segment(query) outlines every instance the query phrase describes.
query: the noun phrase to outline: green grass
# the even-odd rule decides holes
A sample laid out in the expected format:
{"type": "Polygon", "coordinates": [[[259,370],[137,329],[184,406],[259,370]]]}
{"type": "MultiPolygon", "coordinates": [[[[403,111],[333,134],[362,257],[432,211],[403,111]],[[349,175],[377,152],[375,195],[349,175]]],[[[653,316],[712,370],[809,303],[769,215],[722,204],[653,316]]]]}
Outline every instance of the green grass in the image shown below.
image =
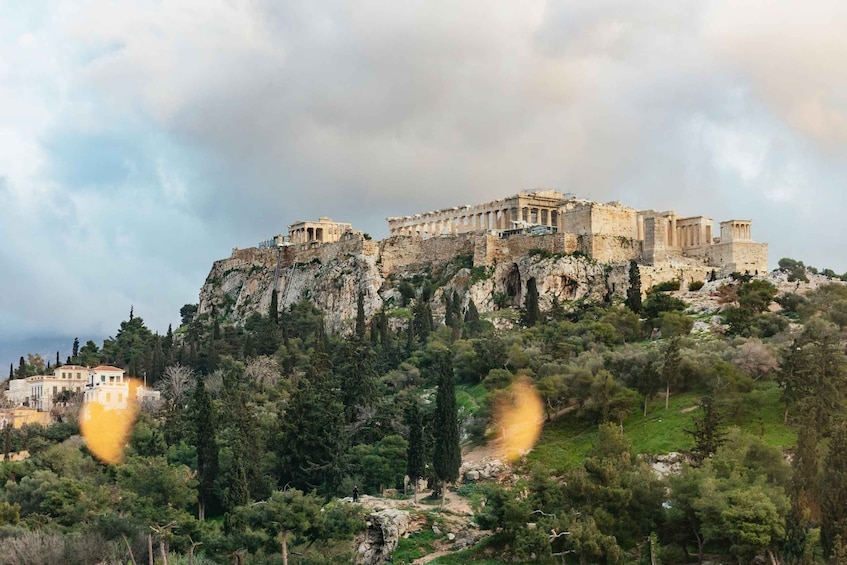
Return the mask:
{"type": "Polygon", "coordinates": [[[392,554],[393,562],[397,564],[409,564],[417,559],[433,552],[433,544],[438,536],[430,530],[425,530],[407,538],[399,537],[397,550],[392,554]]]}
{"type": "MultiPolygon", "coordinates": [[[[639,410],[624,421],[624,429],[632,444],[635,453],[655,455],[688,450],[692,447],[693,439],[683,430],[693,428],[692,419],[700,414],[699,410],[682,411],[698,404],[701,395],[694,393],[671,394],[668,411],[664,409],[664,398],[660,398],[649,404],[647,417],[639,410]]],[[[759,386],[755,392],[721,408],[725,415],[725,426],[736,425],[746,432],[761,437],[767,445],[784,449],[789,448],[796,443],[796,432],[790,427],[783,424],[783,407],[779,400],[780,390],[770,382],[759,386]]],[[[597,436],[597,427],[579,419],[574,412],[554,423],[547,424],[536,447],[526,458],[530,466],[539,463],[553,470],[564,470],[580,465],[586,453],[592,446],[597,436]]]]}

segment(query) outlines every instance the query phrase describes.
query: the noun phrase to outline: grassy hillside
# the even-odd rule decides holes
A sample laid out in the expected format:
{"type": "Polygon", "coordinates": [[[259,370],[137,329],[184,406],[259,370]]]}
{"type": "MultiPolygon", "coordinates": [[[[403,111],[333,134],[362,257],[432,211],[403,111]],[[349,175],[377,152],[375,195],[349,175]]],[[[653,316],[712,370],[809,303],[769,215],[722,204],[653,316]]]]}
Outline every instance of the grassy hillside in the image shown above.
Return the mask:
{"type": "MultiPolygon", "coordinates": [[[[693,393],[671,395],[668,410],[664,409],[664,397],[650,404],[646,418],[640,412],[631,416],[624,421],[624,429],[636,453],[654,455],[687,450],[693,446],[692,437],[683,430],[693,428],[692,421],[699,413],[697,406],[701,395],[693,393]]],[[[755,391],[752,402],[748,400],[742,408],[726,400],[723,410],[726,414],[726,425],[736,425],[745,431],[763,437],[768,445],[789,449],[796,443],[796,434],[790,427],[783,424],[783,407],[779,399],[780,390],[771,384],[765,384],[755,391]]],[[[540,463],[554,470],[562,470],[579,465],[597,436],[597,427],[580,420],[575,412],[566,415],[558,421],[547,424],[536,447],[527,457],[528,464],[540,463]]]]}

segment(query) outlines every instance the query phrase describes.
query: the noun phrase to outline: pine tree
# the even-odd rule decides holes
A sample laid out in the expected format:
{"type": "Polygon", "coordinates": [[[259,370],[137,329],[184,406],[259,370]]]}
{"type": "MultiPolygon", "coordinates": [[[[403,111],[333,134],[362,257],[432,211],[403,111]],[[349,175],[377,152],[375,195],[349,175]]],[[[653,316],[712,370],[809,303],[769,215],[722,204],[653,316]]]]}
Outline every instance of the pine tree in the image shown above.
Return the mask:
{"type": "Polygon", "coordinates": [[[413,484],[414,502],[417,503],[417,492],[419,479],[423,477],[425,472],[425,458],[423,440],[423,423],[419,407],[415,400],[410,407],[407,413],[407,424],[409,428],[409,438],[407,452],[407,469],[406,473],[413,484]]]}
{"type": "Polygon", "coordinates": [[[531,327],[535,325],[540,321],[541,317],[539,306],[539,296],[537,286],[536,279],[533,277],[528,279],[524,308],[522,312],[522,324],[526,327],[531,327]]]}
{"type": "Polygon", "coordinates": [[[638,265],[635,261],[630,261],[629,274],[629,287],[627,291],[627,296],[625,304],[630,310],[637,314],[640,314],[642,308],[641,285],[641,280],[640,271],[638,265]]]}
{"type": "Polygon", "coordinates": [[[461,453],[459,443],[458,417],[452,360],[452,353],[448,350],[435,353],[431,368],[439,378],[436,400],[436,411],[434,421],[435,449],[433,456],[433,466],[436,477],[441,483],[442,493],[442,507],[446,490],[446,483],[455,481],[458,477],[461,463],[461,453]]]}
{"type": "Polygon", "coordinates": [[[847,539],[847,423],[841,422],[834,428],[828,455],[825,460],[824,469],[821,485],[821,537],[826,554],[833,554],[837,545],[836,540],[839,535],[842,540],[847,539]]]}
{"type": "Polygon", "coordinates": [[[698,464],[716,452],[719,447],[724,443],[725,434],[720,431],[721,418],[714,404],[713,398],[709,395],[705,395],[701,400],[699,405],[703,412],[702,418],[693,421],[694,426],[694,430],[684,430],[684,432],[694,437],[695,444],[691,451],[698,464]]]}

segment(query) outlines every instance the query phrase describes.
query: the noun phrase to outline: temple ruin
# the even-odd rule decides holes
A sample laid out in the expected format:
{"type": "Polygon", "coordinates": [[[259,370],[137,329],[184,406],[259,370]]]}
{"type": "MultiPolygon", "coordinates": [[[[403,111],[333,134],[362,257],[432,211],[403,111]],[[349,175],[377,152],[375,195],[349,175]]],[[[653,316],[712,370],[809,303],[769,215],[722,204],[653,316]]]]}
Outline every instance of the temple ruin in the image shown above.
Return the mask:
{"type": "Polygon", "coordinates": [[[321,217],[316,221],[297,221],[293,224],[289,225],[288,232],[288,239],[289,243],[294,244],[315,242],[324,243],[333,243],[339,241],[345,234],[354,232],[351,224],[347,223],[335,222],[327,217],[321,217]]]}
{"type": "Polygon", "coordinates": [[[709,266],[724,274],[735,271],[755,273],[768,272],[767,244],[752,241],[751,220],[734,219],[720,223],[720,237],[713,237],[713,219],[703,216],[681,216],[672,211],[640,211],[617,202],[601,203],[546,189],[522,192],[509,197],[480,204],[449,208],[418,214],[387,218],[390,235],[427,238],[475,233],[502,238],[518,234],[534,235],[559,234],[563,252],[579,251],[603,262],[635,260],[647,265],[674,264],[687,261],[709,266]]]}

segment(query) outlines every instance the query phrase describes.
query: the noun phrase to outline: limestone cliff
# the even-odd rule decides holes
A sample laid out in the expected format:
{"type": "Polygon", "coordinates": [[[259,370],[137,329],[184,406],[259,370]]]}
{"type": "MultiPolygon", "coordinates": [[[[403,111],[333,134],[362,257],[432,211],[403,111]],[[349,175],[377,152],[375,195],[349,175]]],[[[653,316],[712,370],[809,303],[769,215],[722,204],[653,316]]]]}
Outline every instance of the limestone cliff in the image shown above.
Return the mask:
{"type": "MultiPolygon", "coordinates": [[[[528,279],[535,278],[539,292],[541,310],[549,309],[555,300],[566,307],[575,300],[600,301],[609,296],[624,297],[628,286],[628,259],[606,264],[592,260],[579,250],[579,242],[556,236],[513,236],[507,243],[485,235],[470,234],[427,239],[397,236],[378,242],[366,240],[359,236],[328,244],[313,243],[275,248],[234,249],[231,257],[215,262],[200,293],[199,314],[210,314],[213,309],[219,318],[239,326],[253,313],[268,314],[273,290],[277,289],[279,309],[283,309],[303,299],[311,300],[324,314],[327,331],[334,333],[348,333],[354,328],[359,294],[363,295],[366,318],[384,308],[402,320],[404,312],[399,286],[404,281],[418,288],[427,283],[435,288],[431,303],[436,319],[444,317],[444,292],[457,290],[463,301],[463,310],[473,300],[481,314],[487,314],[497,325],[508,324],[512,316],[498,314],[523,305],[528,279]]],[[[653,273],[653,267],[642,267],[642,275],[652,284],[673,278],[702,279],[706,272],[682,265],[673,268],[665,267],[653,273]]]]}

